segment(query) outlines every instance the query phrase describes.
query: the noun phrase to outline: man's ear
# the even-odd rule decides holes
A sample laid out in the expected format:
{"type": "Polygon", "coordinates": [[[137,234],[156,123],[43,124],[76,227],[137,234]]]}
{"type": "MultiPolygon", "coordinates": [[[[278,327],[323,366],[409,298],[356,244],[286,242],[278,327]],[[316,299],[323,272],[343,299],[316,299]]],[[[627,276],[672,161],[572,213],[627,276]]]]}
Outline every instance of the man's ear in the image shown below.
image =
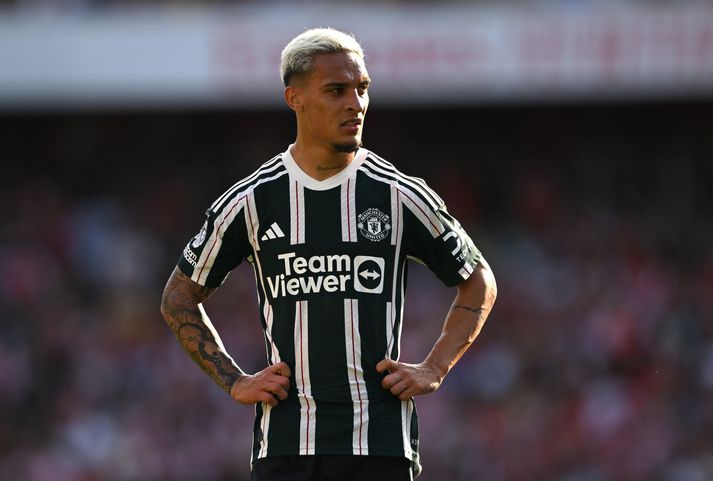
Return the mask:
{"type": "Polygon", "coordinates": [[[285,87],[284,96],[287,104],[292,110],[296,112],[300,112],[303,108],[303,101],[301,89],[299,87],[292,85],[285,87]]]}

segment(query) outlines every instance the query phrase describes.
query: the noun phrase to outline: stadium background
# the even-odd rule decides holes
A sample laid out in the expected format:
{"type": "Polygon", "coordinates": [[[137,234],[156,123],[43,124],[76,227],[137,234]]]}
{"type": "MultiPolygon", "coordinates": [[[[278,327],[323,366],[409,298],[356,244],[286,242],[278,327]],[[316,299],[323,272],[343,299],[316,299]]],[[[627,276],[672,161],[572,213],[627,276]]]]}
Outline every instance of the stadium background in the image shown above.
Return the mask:
{"type": "MultiPolygon", "coordinates": [[[[308,26],[331,23],[364,37],[373,61],[374,92],[365,130],[365,145],[433,185],[467,227],[491,263],[498,279],[500,299],[482,334],[436,394],[418,398],[422,433],[423,481],[701,481],[713,479],[713,234],[711,225],[713,138],[713,11],[710,2],[678,2],[509,0],[503,4],[406,2],[321,4],[309,1],[227,4],[169,1],[159,3],[94,1],[36,2],[18,0],[0,3],[0,202],[0,478],[33,481],[222,481],[247,479],[253,409],[234,405],[183,353],[157,311],[163,285],[186,241],[201,227],[205,207],[229,185],[284,148],[294,137],[294,116],[280,104],[274,51],[252,61],[246,53],[274,47],[308,26]],[[190,56],[193,34],[220,23],[209,57],[220,62],[208,83],[200,60],[190,56]],[[539,42],[519,56],[501,45],[534,28],[539,42]],[[436,47],[423,57],[404,47],[424,35],[436,40],[436,47]],[[483,58],[483,45],[503,55],[483,58]],[[457,56],[478,41],[474,56],[457,56]],[[256,75],[243,76],[247,60],[256,75]]],[[[265,362],[250,269],[241,265],[207,306],[229,349],[245,369],[258,370],[265,362]]],[[[405,316],[402,360],[420,361],[436,337],[453,294],[420,267],[412,265],[405,316]]]]}

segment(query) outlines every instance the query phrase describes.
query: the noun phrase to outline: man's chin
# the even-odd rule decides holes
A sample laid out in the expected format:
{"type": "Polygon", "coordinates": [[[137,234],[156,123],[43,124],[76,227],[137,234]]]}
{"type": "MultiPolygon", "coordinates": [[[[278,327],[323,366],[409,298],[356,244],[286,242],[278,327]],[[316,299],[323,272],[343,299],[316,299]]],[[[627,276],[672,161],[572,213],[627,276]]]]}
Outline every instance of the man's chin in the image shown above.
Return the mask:
{"type": "Polygon", "coordinates": [[[353,153],[357,152],[362,145],[361,141],[352,141],[354,142],[337,143],[333,143],[333,147],[336,152],[343,153],[353,153]]]}

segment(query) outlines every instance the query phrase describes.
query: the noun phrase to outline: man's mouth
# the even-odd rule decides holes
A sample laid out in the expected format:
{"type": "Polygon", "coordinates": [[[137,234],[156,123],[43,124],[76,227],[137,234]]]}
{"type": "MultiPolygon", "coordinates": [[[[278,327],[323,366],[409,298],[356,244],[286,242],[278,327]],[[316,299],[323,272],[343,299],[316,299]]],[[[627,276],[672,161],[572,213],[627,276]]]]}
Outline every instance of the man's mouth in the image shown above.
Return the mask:
{"type": "Polygon", "coordinates": [[[358,118],[352,118],[354,119],[349,119],[341,123],[342,126],[358,126],[362,124],[362,120],[358,118]]]}
{"type": "Polygon", "coordinates": [[[358,118],[353,118],[345,121],[341,123],[341,129],[350,135],[358,135],[362,124],[362,120],[358,118]]]}

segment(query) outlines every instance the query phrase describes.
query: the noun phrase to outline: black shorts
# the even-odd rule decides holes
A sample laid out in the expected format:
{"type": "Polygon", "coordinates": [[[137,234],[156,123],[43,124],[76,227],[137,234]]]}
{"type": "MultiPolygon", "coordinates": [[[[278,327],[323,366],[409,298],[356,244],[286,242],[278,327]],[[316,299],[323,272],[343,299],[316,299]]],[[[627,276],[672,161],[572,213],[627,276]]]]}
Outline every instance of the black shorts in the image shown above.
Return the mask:
{"type": "Polygon", "coordinates": [[[294,455],[290,456],[273,456],[256,460],[252,465],[251,481],[399,481],[412,481],[411,463],[407,458],[401,457],[373,456],[341,455],[315,455],[307,456],[294,455]]]}

